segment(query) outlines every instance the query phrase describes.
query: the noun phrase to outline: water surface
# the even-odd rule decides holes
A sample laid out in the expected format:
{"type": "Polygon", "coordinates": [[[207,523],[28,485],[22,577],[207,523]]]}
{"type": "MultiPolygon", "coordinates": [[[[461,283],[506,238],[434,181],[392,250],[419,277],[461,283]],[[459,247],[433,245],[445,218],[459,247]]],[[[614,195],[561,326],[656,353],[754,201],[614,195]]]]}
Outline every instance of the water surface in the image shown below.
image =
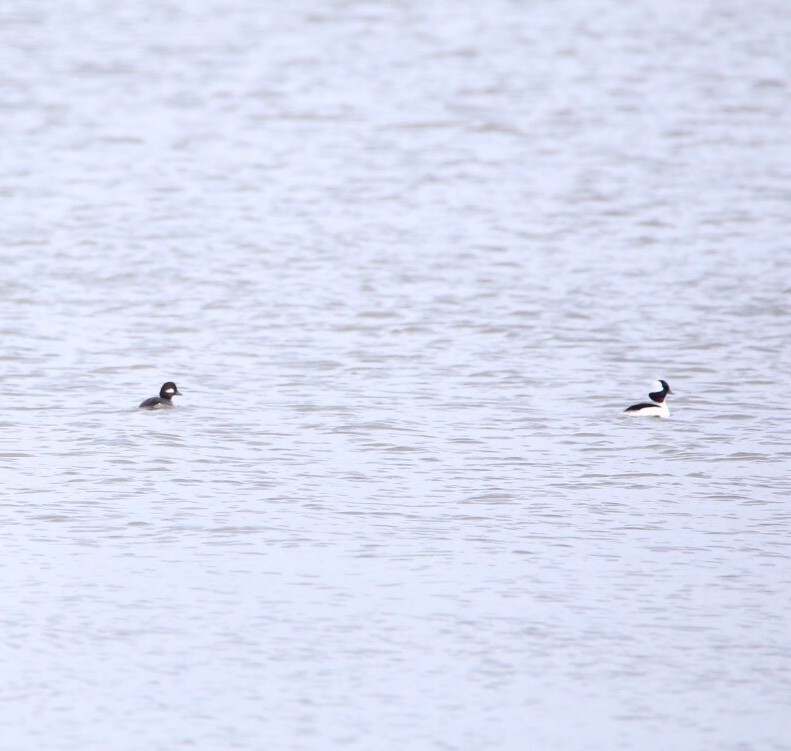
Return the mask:
{"type": "Polygon", "coordinates": [[[160,749],[788,749],[790,451],[787,432],[791,274],[789,202],[788,14],[781,2],[664,5],[496,0],[487,3],[301,2],[276,7],[250,0],[124,4],[71,0],[49,7],[22,0],[0,14],[3,158],[0,162],[0,380],[5,398],[0,423],[3,749],[160,749]],[[633,420],[621,414],[660,376],[675,390],[669,421],[633,420]],[[172,378],[184,394],[170,412],[138,412],[136,405],[172,378]]]}

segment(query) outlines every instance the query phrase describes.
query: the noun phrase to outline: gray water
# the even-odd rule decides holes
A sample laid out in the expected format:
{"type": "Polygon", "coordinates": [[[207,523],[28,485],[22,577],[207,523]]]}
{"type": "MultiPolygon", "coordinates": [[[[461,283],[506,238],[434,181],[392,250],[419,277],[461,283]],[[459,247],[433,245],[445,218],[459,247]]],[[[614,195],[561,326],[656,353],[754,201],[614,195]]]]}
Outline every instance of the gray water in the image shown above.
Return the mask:
{"type": "Polygon", "coordinates": [[[0,474],[2,490],[0,581],[0,748],[11,750],[267,749],[768,750],[791,748],[789,337],[791,286],[789,40],[791,16],[781,0],[637,3],[529,0],[348,2],[13,0],[0,10],[0,261],[0,474]],[[661,376],[674,387],[669,420],[631,419],[621,412],[661,376]],[[145,412],[135,406],[172,378],[183,393],[172,411],[145,412]]]}

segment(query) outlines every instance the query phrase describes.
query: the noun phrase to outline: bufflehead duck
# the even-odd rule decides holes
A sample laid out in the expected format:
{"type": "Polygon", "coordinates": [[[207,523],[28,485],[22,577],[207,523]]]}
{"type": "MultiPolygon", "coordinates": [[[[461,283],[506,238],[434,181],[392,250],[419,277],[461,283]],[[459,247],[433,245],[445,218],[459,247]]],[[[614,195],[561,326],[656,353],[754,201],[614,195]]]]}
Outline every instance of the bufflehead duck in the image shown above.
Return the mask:
{"type": "Polygon", "coordinates": [[[660,379],[652,384],[649,398],[653,401],[638,403],[630,406],[624,411],[628,414],[634,416],[653,416],[661,418],[668,418],[670,413],[669,409],[665,401],[667,395],[673,393],[665,380],[660,379]]]}
{"type": "Polygon", "coordinates": [[[166,382],[162,386],[158,397],[151,397],[143,401],[138,407],[141,408],[153,409],[159,407],[173,407],[172,400],[173,395],[181,395],[175,383],[171,382],[166,382]]]}

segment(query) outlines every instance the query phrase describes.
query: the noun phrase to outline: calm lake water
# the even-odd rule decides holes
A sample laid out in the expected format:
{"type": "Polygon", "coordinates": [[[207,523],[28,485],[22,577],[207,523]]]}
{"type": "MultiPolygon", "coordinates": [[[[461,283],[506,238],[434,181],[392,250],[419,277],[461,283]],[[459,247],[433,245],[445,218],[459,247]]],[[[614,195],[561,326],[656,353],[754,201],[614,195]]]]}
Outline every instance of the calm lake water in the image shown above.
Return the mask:
{"type": "Polygon", "coordinates": [[[12,2],[0,11],[0,134],[0,380],[4,396],[0,424],[2,751],[236,749],[768,751],[791,748],[791,447],[788,439],[791,308],[791,109],[789,97],[791,14],[781,0],[712,3],[491,0],[480,2],[203,0],[12,2]],[[630,419],[621,412],[662,376],[674,389],[670,420],[630,419]],[[135,409],[169,379],[184,393],[169,412],[135,409]]]}

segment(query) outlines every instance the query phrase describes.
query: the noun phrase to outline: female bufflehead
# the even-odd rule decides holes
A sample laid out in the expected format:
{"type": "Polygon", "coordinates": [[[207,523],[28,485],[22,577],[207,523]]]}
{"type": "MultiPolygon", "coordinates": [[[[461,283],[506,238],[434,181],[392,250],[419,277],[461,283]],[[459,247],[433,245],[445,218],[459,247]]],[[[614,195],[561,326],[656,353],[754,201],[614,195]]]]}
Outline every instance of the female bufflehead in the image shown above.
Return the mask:
{"type": "Polygon", "coordinates": [[[173,407],[172,400],[173,395],[181,395],[175,383],[171,382],[166,382],[162,386],[158,397],[151,397],[143,401],[138,407],[141,408],[153,409],[159,407],[173,407]]]}
{"type": "Polygon", "coordinates": [[[670,412],[665,400],[668,394],[673,393],[665,380],[660,379],[652,384],[649,398],[653,401],[638,403],[630,406],[624,411],[628,414],[634,416],[653,416],[661,418],[665,418],[669,417],[670,412]]]}

